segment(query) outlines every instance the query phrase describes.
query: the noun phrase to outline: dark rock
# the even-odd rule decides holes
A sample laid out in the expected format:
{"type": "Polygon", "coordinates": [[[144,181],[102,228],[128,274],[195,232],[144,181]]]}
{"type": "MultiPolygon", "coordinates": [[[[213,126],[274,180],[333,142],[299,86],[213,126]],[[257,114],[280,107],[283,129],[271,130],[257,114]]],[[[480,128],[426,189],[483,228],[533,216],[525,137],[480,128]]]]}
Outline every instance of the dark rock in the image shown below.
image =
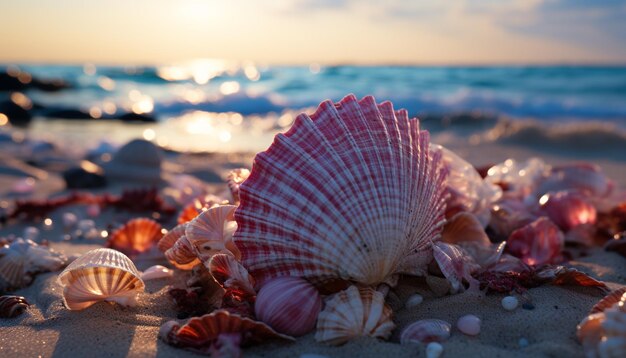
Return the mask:
{"type": "Polygon", "coordinates": [[[54,109],[44,112],[43,115],[50,118],[69,119],[75,119],[79,120],[86,119],[94,119],[88,112],[81,110],[77,109],[73,109],[67,108],[69,109],[54,109]]]}
{"type": "Polygon", "coordinates": [[[100,188],[105,187],[107,183],[106,178],[101,173],[88,171],[80,167],[75,167],[63,172],[63,177],[66,183],[66,187],[69,189],[77,189],[100,188]]]}
{"type": "Polygon", "coordinates": [[[158,122],[156,118],[150,115],[146,114],[138,114],[131,112],[130,113],[126,113],[119,116],[116,116],[116,118],[126,122],[144,122],[153,123],[158,122]]]}
{"type": "Polygon", "coordinates": [[[118,180],[131,180],[137,182],[141,182],[144,184],[157,184],[161,183],[161,164],[163,157],[162,151],[152,143],[148,141],[140,139],[136,139],[131,141],[118,150],[111,161],[103,165],[107,178],[118,180]]]}
{"type": "Polygon", "coordinates": [[[0,91],[23,91],[29,89],[35,89],[48,92],[53,92],[68,88],[71,86],[61,79],[43,80],[35,78],[27,72],[18,70],[11,72],[6,70],[1,72],[0,73],[0,91]]]}
{"type": "Polygon", "coordinates": [[[0,113],[4,114],[8,117],[9,121],[12,125],[19,126],[27,126],[32,119],[32,115],[29,110],[22,107],[12,101],[6,101],[0,102],[0,113]]]}

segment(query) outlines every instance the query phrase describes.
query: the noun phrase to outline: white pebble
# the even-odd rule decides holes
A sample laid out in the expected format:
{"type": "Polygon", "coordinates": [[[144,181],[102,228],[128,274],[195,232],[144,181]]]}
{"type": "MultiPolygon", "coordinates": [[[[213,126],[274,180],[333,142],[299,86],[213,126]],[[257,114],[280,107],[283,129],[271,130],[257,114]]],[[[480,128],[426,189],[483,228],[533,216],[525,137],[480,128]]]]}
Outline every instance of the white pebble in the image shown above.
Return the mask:
{"type": "Polygon", "coordinates": [[[436,342],[431,342],[427,345],[426,350],[426,357],[429,358],[436,358],[440,357],[443,352],[443,347],[440,343],[436,342]]]}
{"type": "Polygon", "coordinates": [[[517,298],[513,296],[505,296],[501,301],[502,306],[505,310],[510,311],[514,311],[517,307],[519,302],[517,298]]]}
{"type": "Polygon", "coordinates": [[[24,239],[28,240],[32,240],[35,241],[39,235],[39,230],[35,227],[31,226],[24,228],[24,234],[23,232],[24,239]]]}
{"type": "Polygon", "coordinates": [[[406,308],[411,308],[419,305],[423,302],[423,298],[422,296],[418,294],[414,294],[408,298],[405,304],[406,308]]]}
{"type": "Polygon", "coordinates": [[[481,321],[477,316],[471,315],[467,315],[460,318],[457,322],[457,328],[463,333],[467,335],[476,335],[480,333],[480,329],[481,321]]]}
{"type": "Polygon", "coordinates": [[[66,229],[70,229],[74,227],[76,224],[78,220],[75,214],[74,214],[70,212],[65,212],[67,213],[64,213],[62,218],[63,224],[66,229]]]}

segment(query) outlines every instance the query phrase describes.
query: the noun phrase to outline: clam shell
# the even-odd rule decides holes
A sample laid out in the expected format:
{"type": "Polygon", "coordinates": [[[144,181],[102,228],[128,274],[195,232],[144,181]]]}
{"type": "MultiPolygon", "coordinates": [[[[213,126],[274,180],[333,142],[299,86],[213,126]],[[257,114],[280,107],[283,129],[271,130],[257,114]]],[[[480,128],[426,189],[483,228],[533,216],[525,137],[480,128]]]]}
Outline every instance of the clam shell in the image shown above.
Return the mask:
{"type": "Polygon", "coordinates": [[[67,258],[63,255],[53,250],[46,246],[41,246],[30,240],[25,240],[18,237],[0,248],[0,291],[24,287],[31,283],[33,277],[36,273],[43,272],[56,271],[62,268],[67,262],[67,258]]]}
{"type": "Polygon", "coordinates": [[[450,336],[451,328],[451,324],[442,320],[436,319],[423,319],[425,320],[420,320],[413,323],[408,326],[403,330],[400,338],[401,344],[418,343],[443,342],[447,340],[450,336]]]}
{"type": "Polygon", "coordinates": [[[22,314],[30,305],[23,296],[17,296],[7,295],[5,296],[0,296],[0,318],[13,318],[18,316],[22,314]]]}
{"type": "Polygon", "coordinates": [[[114,231],[107,242],[106,247],[120,251],[127,255],[136,255],[146,251],[158,243],[162,236],[161,230],[162,226],[155,221],[147,218],[137,218],[129,221],[120,228],[114,231]]]}
{"type": "Polygon", "coordinates": [[[564,235],[555,224],[545,217],[540,218],[525,226],[513,232],[507,241],[507,245],[506,250],[513,255],[520,258],[525,264],[537,266],[552,263],[557,263],[561,257],[561,252],[564,247],[564,235]]]}
{"type": "Polygon", "coordinates": [[[387,339],[396,325],[392,322],[392,309],[385,304],[383,294],[368,287],[362,288],[351,286],[349,288],[336,294],[326,302],[326,306],[318,316],[317,329],[315,336],[316,341],[332,345],[341,345],[356,337],[365,336],[387,339]]]}
{"type": "Polygon", "coordinates": [[[235,169],[229,172],[227,179],[228,186],[232,196],[235,204],[239,204],[239,188],[242,183],[248,178],[250,174],[250,170],[243,168],[238,168],[240,169],[235,169]]]}
{"type": "Polygon", "coordinates": [[[159,338],[171,345],[206,354],[218,348],[216,343],[223,343],[222,340],[226,339],[230,336],[238,343],[244,345],[262,343],[269,339],[282,339],[290,341],[295,340],[291,337],[278,333],[264,323],[260,322],[221,310],[218,310],[204,316],[191,318],[186,324],[182,325],[175,321],[166,322],[161,328],[159,334],[159,338]]]}
{"type": "Polygon", "coordinates": [[[223,205],[213,207],[203,212],[188,224],[185,233],[185,235],[195,251],[198,258],[203,262],[208,262],[212,256],[218,253],[231,253],[239,258],[239,251],[232,242],[232,235],[236,228],[233,216],[236,206],[230,205],[223,205]]]}
{"type": "Polygon", "coordinates": [[[322,299],[317,289],[307,281],[301,278],[286,276],[276,278],[266,283],[260,290],[257,296],[255,304],[255,314],[258,319],[266,323],[274,329],[279,332],[294,336],[301,336],[313,330],[322,306],[322,299]]]}
{"type": "Polygon", "coordinates": [[[65,305],[71,310],[80,310],[88,307],[100,301],[109,301],[130,306],[135,304],[136,295],[144,290],[144,284],[140,277],[140,274],[130,259],[122,253],[111,249],[102,248],[87,252],[69,265],[58,277],[59,284],[64,287],[63,297],[65,305]]]}
{"type": "Polygon", "coordinates": [[[206,266],[216,282],[225,289],[235,291],[236,294],[241,297],[252,297],[256,296],[256,292],[254,289],[254,279],[242,265],[230,254],[215,254],[210,260],[206,266]]]}
{"type": "Polygon", "coordinates": [[[235,214],[238,228],[233,238],[242,255],[242,263],[260,284],[273,277],[286,276],[300,276],[317,283],[339,279],[375,286],[381,283],[395,284],[399,273],[423,275],[432,257],[432,241],[438,239],[444,221],[446,172],[442,167],[441,152],[429,153],[429,133],[419,130],[418,119],[409,120],[405,110],[395,111],[389,101],[378,105],[370,95],[359,101],[352,94],[336,104],[325,100],[311,116],[300,114],[288,132],[277,135],[267,151],[256,155],[250,177],[240,185],[240,205],[235,214]]]}

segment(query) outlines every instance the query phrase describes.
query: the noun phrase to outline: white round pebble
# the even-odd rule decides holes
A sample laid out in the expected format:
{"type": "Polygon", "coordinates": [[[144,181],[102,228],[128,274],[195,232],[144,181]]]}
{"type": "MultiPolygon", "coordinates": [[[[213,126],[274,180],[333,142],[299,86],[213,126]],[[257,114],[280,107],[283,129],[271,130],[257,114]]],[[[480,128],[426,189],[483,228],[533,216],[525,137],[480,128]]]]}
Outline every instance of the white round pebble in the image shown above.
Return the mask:
{"type": "Polygon", "coordinates": [[[429,358],[436,358],[440,357],[443,352],[443,347],[440,343],[436,342],[431,342],[427,345],[426,350],[426,357],[429,358]]]}
{"type": "Polygon", "coordinates": [[[66,229],[70,229],[74,227],[76,224],[78,220],[75,214],[74,214],[70,212],[65,212],[67,213],[64,213],[62,218],[63,224],[66,229]]]}
{"type": "Polygon", "coordinates": [[[473,315],[466,315],[462,317],[457,321],[457,328],[463,333],[467,335],[479,335],[480,331],[481,320],[477,316],[473,315]]]}
{"type": "Polygon", "coordinates": [[[420,305],[423,301],[423,296],[422,296],[418,294],[413,294],[415,295],[411,295],[407,300],[405,304],[406,308],[411,308],[420,305]]]}
{"type": "Polygon", "coordinates": [[[502,306],[504,309],[508,311],[512,311],[516,309],[519,303],[518,299],[516,297],[512,296],[505,296],[501,301],[502,306]]]}

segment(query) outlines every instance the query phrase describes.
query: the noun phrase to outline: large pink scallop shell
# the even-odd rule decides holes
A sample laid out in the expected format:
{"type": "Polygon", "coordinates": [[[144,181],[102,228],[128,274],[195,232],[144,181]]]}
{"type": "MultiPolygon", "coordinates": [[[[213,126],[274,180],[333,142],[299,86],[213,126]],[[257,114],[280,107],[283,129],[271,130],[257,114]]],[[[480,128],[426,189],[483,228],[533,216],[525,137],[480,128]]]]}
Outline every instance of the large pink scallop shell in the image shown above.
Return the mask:
{"type": "Polygon", "coordinates": [[[280,276],[300,276],[316,283],[338,279],[373,285],[385,282],[394,285],[399,273],[423,275],[432,257],[432,242],[438,239],[444,220],[446,171],[442,165],[441,152],[429,152],[429,133],[419,130],[419,120],[409,119],[405,110],[395,111],[390,102],[377,104],[371,95],[359,101],[351,94],[338,103],[324,101],[312,116],[300,114],[288,132],[277,135],[267,151],[257,154],[250,176],[240,187],[240,205],[235,214],[238,227],[233,240],[242,253],[242,262],[261,286],[266,280],[280,276]]]}

